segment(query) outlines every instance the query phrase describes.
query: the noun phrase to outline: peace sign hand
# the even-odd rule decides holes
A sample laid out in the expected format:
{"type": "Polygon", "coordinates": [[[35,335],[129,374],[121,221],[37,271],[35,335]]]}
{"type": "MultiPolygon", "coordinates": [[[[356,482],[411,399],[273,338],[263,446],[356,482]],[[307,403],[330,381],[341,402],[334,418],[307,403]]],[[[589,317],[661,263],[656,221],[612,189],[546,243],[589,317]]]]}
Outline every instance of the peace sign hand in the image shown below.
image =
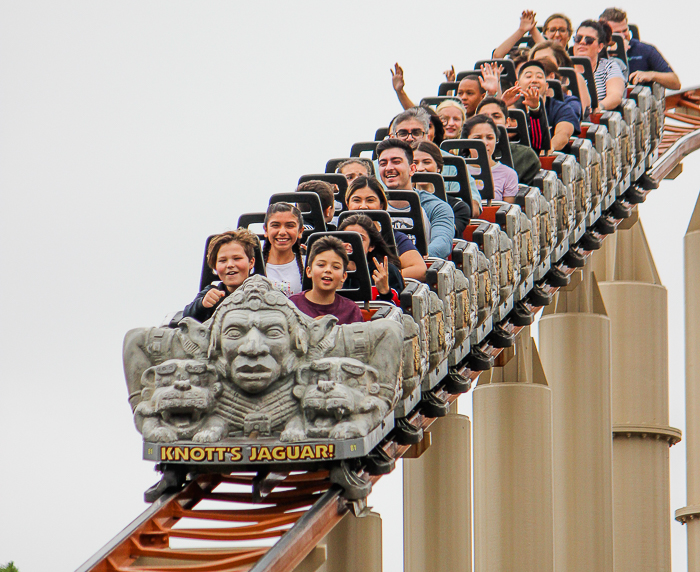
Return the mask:
{"type": "Polygon", "coordinates": [[[375,258],[373,258],[375,269],[373,272],[372,277],[376,287],[380,294],[385,295],[390,292],[388,277],[388,259],[385,255],[384,260],[384,264],[382,264],[375,258]]]}

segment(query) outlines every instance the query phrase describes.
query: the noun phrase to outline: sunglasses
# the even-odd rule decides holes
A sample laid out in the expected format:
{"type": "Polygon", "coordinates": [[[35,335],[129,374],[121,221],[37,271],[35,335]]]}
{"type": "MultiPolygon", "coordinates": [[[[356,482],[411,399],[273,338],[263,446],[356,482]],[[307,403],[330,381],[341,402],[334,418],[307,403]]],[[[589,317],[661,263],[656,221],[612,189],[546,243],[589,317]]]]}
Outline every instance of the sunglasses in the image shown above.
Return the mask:
{"type": "Polygon", "coordinates": [[[578,35],[574,36],[573,40],[575,44],[579,44],[583,43],[585,45],[589,46],[593,44],[593,43],[597,41],[597,38],[595,38],[588,36],[587,36],[578,35]]]}

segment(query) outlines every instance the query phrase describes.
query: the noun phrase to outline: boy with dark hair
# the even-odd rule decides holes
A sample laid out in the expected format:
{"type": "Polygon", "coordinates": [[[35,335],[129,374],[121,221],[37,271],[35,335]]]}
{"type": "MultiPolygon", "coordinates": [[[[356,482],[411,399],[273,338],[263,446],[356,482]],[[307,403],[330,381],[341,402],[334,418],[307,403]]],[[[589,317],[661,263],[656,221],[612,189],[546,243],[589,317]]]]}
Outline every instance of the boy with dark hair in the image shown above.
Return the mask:
{"type": "Polygon", "coordinates": [[[255,264],[255,248],[259,243],[257,236],[246,228],[232,231],[228,231],[213,237],[209,242],[206,259],[208,265],[217,275],[221,281],[217,284],[211,284],[205,287],[197,296],[194,301],[183,310],[183,317],[190,317],[202,322],[210,318],[221,301],[238,288],[249,275],[255,264]]]}
{"type": "Polygon", "coordinates": [[[314,318],[330,314],[336,316],[340,325],[363,321],[360,309],[354,302],[336,293],[347,277],[347,268],[349,261],[344,243],[336,237],[325,236],[313,242],[307,259],[306,274],[312,281],[312,289],[294,295],[289,298],[302,312],[314,318]]]}

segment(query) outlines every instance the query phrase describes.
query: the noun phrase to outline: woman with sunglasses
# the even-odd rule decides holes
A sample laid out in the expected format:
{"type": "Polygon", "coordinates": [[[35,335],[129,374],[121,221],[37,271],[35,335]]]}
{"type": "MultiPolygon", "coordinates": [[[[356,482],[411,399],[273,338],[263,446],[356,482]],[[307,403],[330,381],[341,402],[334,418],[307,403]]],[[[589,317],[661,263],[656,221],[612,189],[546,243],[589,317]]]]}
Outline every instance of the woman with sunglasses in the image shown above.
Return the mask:
{"type": "Polygon", "coordinates": [[[625,81],[624,76],[618,64],[613,60],[600,57],[600,53],[604,48],[607,35],[603,27],[598,21],[586,20],[580,25],[574,38],[574,55],[589,58],[594,72],[595,84],[598,100],[598,110],[602,111],[615,109],[621,104],[625,89],[625,81]]]}

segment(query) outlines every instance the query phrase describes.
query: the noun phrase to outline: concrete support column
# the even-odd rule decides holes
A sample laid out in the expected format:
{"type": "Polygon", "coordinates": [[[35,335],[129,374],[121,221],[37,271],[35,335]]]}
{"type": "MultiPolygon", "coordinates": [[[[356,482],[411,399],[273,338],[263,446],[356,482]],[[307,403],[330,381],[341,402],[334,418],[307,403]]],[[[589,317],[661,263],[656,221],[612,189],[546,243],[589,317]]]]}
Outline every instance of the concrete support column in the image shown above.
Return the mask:
{"type": "Polygon", "coordinates": [[[475,572],[553,572],[554,566],[552,495],[552,395],[543,371],[538,352],[530,335],[530,328],[524,328],[516,340],[516,355],[503,367],[495,368],[491,376],[482,374],[473,395],[474,439],[474,488],[475,572]]]}
{"type": "Polygon", "coordinates": [[[348,512],[338,525],[324,538],[327,554],[325,563],[318,572],[382,572],[382,520],[379,514],[372,512],[363,517],[359,518],[348,512]]]}
{"type": "Polygon", "coordinates": [[[668,329],[667,290],[661,284],[641,223],[637,223],[631,229],[618,232],[615,241],[610,241],[603,252],[596,254],[594,269],[611,326],[613,451],[614,572],[671,572],[670,487],[669,446],[680,440],[680,431],[669,426],[668,375],[668,329]]]}
{"type": "Polygon", "coordinates": [[[404,506],[404,572],[471,572],[471,468],[470,421],[467,416],[457,414],[456,405],[454,401],[450,414],[436,421],[430,429],[431,446],[417,459],[404,459],[403,464],[404,506]]]}
{"type": "Polygon", "coordinates": [[[684,241],[685,285],[685,372],[686,436],[687,506],[676,511],[676,519],[687,524],[688,571],[700,570],[700,197],[694,210],[684,241]]]}
{"type": "Polygon", "coordinates": [[[539,329],[540,354],[544,371],[552,393],[553,455],[553,497],[555,570],[565,572],[610,572],[613,568],[612,444],[610,376],[610,323],[594,276],[588,268],[583,268],[580,282],[573,291],[560,291],[541,319],[539,329]]]}

